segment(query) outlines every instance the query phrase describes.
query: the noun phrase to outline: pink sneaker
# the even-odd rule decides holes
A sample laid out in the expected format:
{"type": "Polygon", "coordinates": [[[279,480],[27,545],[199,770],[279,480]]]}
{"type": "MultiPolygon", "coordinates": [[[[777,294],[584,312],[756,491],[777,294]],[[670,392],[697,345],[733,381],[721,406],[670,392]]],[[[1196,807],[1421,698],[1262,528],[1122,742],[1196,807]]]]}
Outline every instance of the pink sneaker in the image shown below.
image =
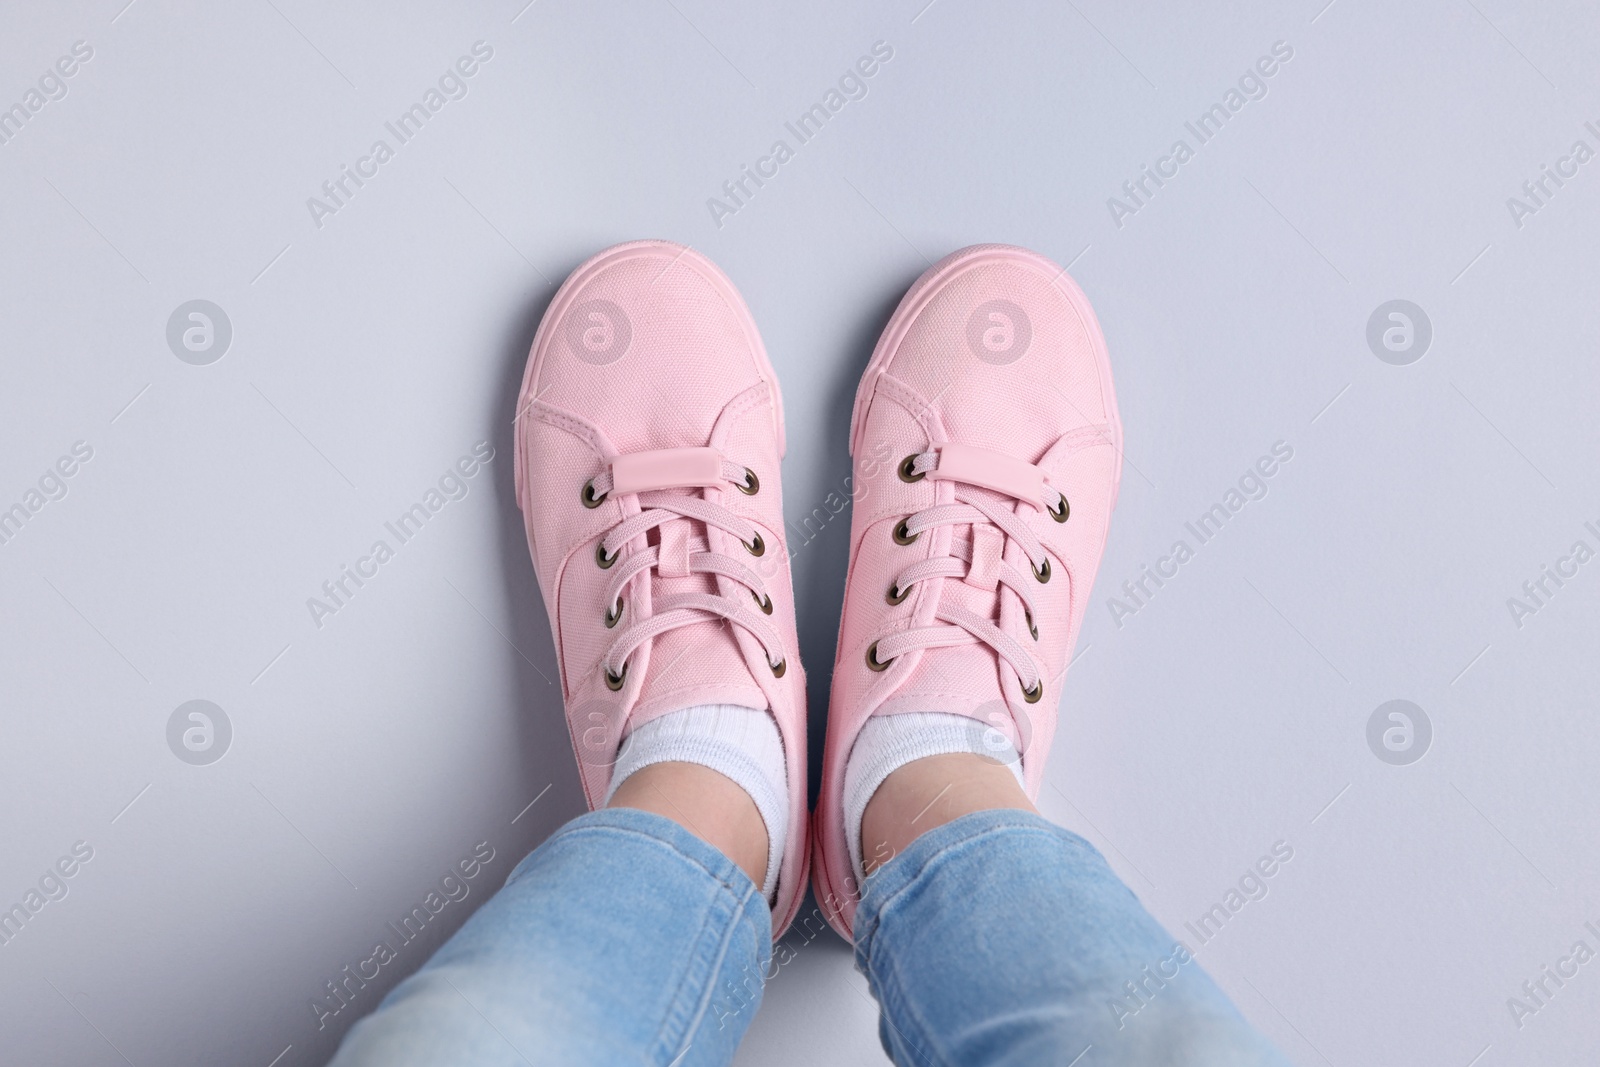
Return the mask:
{"type": "Polygon", "coordinates": [[[778,383],[750,314],[731,282],[714,264],[689,248],[663,241],[640,241],[609,248],[583,264],[562,285],[538,328],[522,387],[516,416],[515,481],[529,543],[555,638],[568,723],[590,808],[603,803],[622,735],[634,726],[685,707],[712,703],[772,709],[785,748],[791,819],[777,884],[773,936],[782,932],[799,906],[807,875],[805,697],[781,504],[780,462],[785,446],[778,383]]]}
{"type": "Polygon", "coordinates": [[[1037,795],[1055,728],[1057,704],[1104,544],[1120,478],[1121,432],[1104,340],[1088,301],[1063,269],[1039,254],[1010,246],[981,244],[953,253],[925,273],[903,298],[880,339],[856,395],[851,431],[855,494],[849,572],[834,670],[821,792],[814,820],[816,894],[831,922],[848,939],[860,895],[843,826],[842,795],[846,763],[860,729],[871,715],[939,711],[967,716],[1000,730],[1020,754],[1029,797],[1037,795]]]}

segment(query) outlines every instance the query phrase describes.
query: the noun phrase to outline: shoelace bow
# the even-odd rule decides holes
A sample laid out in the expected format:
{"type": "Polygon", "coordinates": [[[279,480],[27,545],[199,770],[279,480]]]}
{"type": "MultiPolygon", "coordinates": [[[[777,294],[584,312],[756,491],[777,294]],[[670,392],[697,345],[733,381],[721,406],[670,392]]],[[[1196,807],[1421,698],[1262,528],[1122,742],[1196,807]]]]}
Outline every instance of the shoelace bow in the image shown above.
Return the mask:
{"type": "MultiPolygon", "coordinates": [[[[738,598],[710,592],[687,592],[652,598],[651,613],[622,628],[600,661],[608,688],[619,691],[626,682],[629,656],[641,646],[672,630],[712,619],[723,619],[746,630],[762,644],[769,666],[777,678],[786,674],[786,658],[778,630],[765,617],[773,612],[772,600],[759,573],[741,560],[709,549],[707,541],[693,539],[686,572],[673,577],[701,574],[727,578],[749,590],[753,608],[738,598]]],[[[631,541],[667,524],[694,521],[736,537],[751,556],[761,557],[767,548],[756,526],[720,504],[690,494],[698,487],[682,487],[685,495],[661,496],[641,511],[622,520],[601,539],[596,550],[596,563],[603,569],[617,568],[606,588],[604,622],[608,629],[617,627],[626,613],[626,594],[632,583],[643,575],[658,570],[663,561],[660,544],[634,549],[618,564],[620,554],[631,541]]],[[[748,495],[759,493],[759,480],[750,468],[722,459],[720,479],[748,495]]],[[[581,495],[585,507],[598,507],[608,498],[615,484],[611,466],[585,484],[581,495]]]]}
{"type": "MultiPolygon", "coordinates": [[[[1020,547],[1030,562],[1032,574],[1026,574],[1000,558],[995,564],[995,579],[1021,601],[1028,632],[1034,641],[1038,640],[1034,586],[1050,581],[1052,569],[1044,544],[1019,514],[976,493],[960,481],[953,480],[955,503],[936,504],[909,516],[897,525],[892,536],[898,544],[909,545],[925,532],[943,526],[973,526],[973,539],[953,539],[948,552],[915,562],[903,570],[887,590],[888,603],[900,604],[919,582],[945,578],[966,579],[974,560],[974,543],[983,524],[990,524],[1020,547]]],[[[1016,672],[1027,703],[1037,702],[1043,695],[1042,673],[1031,651],[1015,636],[990,619],[968,609],[941,601],[935,612],[936,625],[918,627],[885,636],[872,643],[867,652],[868,667],[879,672],[901,655],[918,650],[978,643],[987,646],[1016,672]]],[[[932,450],[906,457],[898,469],[901,479],[908,482],[918,481],[939,466],[939,451],[932,450]]],[[[1069,513],[1068,501],[1060,491],[1045,483],[1043,501],[1018,498],[1045,509],[1057,522],[1065,522],[1069,513]]]]}

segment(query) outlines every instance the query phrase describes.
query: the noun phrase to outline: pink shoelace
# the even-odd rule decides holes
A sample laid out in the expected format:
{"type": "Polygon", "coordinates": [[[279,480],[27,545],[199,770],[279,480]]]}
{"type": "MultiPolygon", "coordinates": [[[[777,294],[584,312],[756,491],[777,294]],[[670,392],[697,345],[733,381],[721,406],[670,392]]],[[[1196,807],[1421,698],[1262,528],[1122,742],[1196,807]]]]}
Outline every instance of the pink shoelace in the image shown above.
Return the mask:
{"type": "MultiPolygon", "coordinates": [[[[617,568],[606,589],[604,623],[608,629],[618,627],[627,611],[627,594],[632,583],[648,573],[677,578],[710,574],[733,581],[749,591],[753,606],[744,599],[711,592],[683,592],[652,598],[650,615],[633,621],[619,631],[600,662],[609,689],[620,690],[626,682],[629,656],[641,646],[672,630],[717,618],[744,629],[761,643],[774,676],[783,677],[787,666],[780,633],[766,618],[774,609],[761,574],[741,560],[709,549],[708,539],[693,535],[693,521],[735,536],[751,556],[762,557],[767,547],[755,525],[721,505],[692,494],[712,481],[703,477],[699,486],[651,485],[635,490],[656,492],[654,503],[617,524],[598,543],[595,560],[602,569],[617,568]],[[617,563],[626,545],[659,527],[661,543],[634,549],[617,563]],[[683,495],[665,496],[660,489],[686,489],[683,495]]],[[[759,481],[751,469],[721,458],[718,482],[729,484],[750,496],[760,491],[759,481]]],[[[615,467],[609,467],[584,485],[582,497],[585,507],[599,507],[613,490],[615,467]]]]}
{"type": "MultiPolygon", "coordinates": [[[[1033,587],[1051,580],[1052,568],[1043,543],[1018,513],[978,494],[959,478],[953,478],[955,502],[931,506],[902,520],[892,533],[897,544],[909,545],[923,533],[941,526],[972,526],[971,539],[953,538],[948,553],[915,562],[900,573],[885,594],[890,604],[900,604],[919,582],[944,578],[967,579],[979,559],[993,572],[982,577],[1010,591],[1021,603],[1025,629],[1035,643],[1038,639],[1033,587]],[[1024,573],[1000,557],[1006,539],[1016,542],[1030,562],[1032,574],[1024,573]]],[[[941,602],[935,613],[936,624],[893,633],[872,643],[867,652],[868,667],[881,672],[897,657],[914,651],[976,643],[987,646],[1015,671],[1027,703],[1037,702],[1044,692],[1040,666],[1029,648],[1015,635],[992,620],[960,606],[941,602]]],[[[1029,499],[993,483],[984,488],[1005,492],[1048,512],[1057,522],[1065,522],[1070,509],[1063,493],[1042,482],[1042,470],[1013,461],[1038,473],[1044,499],[1029,499]]],[[[913,483],[939,468],[940,452],[933,450],[906,457],[898,469],[901,479],[913,483]]],[[[1002,622],[1008,614],[1002,606],[1002,622]]]]}

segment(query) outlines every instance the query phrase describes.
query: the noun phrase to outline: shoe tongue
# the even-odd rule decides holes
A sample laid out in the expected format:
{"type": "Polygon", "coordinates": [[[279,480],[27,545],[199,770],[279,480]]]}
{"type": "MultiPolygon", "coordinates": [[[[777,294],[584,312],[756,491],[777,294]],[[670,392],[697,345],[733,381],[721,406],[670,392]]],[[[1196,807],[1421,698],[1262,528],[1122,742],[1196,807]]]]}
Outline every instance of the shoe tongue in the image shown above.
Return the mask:
{"type": "MultiPolygon", "coordinates": [[[[983,718],[1002,699],[996,654],[987,644],[975,643],[926,651],[890,700],[897,710],[937,711],[983,718]]],[[[962,608],[990,621],[998,618],[999,589],[975,586],[960,578],[948,578],[941,581],[940,606],[962,608]]],[[[954,527],[953,536],[959,539],[972,538],[972,527],[954,527]]]]}
{"type": "Polygon", "coordinates": [[[762,707],[766,705],[730,626],[707,620],[675,629],[654,638],[649,667],[641,693],[647,695],[649,717],[702,703],[734,703],[749,704],[747,700],[725,698],[719,691],[735,688],[754,692],[762,707]],[[710,698],[706,695],[715,688],[720,694],[710,698]]]}
{"type": "MultiPolygon", "coordinates": [[[[766,703],[735,636],[733,625],[719,620],[708,620],[673,629],[655,638],[641,692],[643,698],[635,721],[642,721],[686,707],[706,703],[736,703],[764,707],[766,703]]],[[[687,573],[688,556],[708,549],[703,527],[697,522],[677,519],[658,527],[662,561],[652,576],[652,603],[657,611],[664,599],[684,593],[719,593],[714,575],[687,573]]]]}
{"type": "Polygon", "coordinates": [[[1004,705],[996,665],[996,656],[986,645],[973,644],[937,649],[925,652],[902,684],[885,704],[885,710],[900,711],[942,712],[967,716],[987,721],[987,713],[1004,705]]]}

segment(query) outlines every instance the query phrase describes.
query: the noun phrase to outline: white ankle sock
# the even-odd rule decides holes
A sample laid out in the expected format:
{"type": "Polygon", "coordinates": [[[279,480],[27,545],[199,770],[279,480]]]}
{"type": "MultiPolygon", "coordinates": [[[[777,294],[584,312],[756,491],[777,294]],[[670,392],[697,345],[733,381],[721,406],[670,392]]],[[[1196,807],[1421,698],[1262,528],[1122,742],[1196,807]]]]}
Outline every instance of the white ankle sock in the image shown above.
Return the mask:
{"type": "Polygon", "coordinates": [[[606,796],[607,802],[622,782],[633,773],[657,762],[679,761],[695,763],[717,771],[741,786],[752,798],[767,828],[770,852],[761,892],[770,899],[774,890],[786,840],[789,797],[783,743],[775,721],[768,711],[732,705],[699,705],[672,712],[637,727],[623,741],[606,796]]]}
{"type": "Polygon", "coordinates": [[[847,761],[843,791],[843,810],[848,846],[858,884],[865,879],[862,856],[861,827],[864,810],[874,793],[889,774],[913,760],[935,755],[963,752],[986,756],[1006,764],[1015,775],[1020,786],[1024,784],[1021,763],[1014,747],[997,731],[968,716],[949,713],[907,712],[870,717],[858,734],[847,761]]]}

